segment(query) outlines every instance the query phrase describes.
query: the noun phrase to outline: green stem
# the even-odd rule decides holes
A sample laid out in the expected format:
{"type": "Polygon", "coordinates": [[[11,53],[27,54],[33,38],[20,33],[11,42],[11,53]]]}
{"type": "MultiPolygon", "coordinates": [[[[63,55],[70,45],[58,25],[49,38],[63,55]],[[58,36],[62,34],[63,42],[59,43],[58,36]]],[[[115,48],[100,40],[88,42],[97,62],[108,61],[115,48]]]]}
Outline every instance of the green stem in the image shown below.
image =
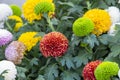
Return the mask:
{"type": "Polygon", "coordinates": [[[49,17],[47,17],[47,21],[49,25],[49,27],[53,30],[51,31],[55,31],[54,26],[53,28],[52,22],[51,22],[49,17]]]}
{"type": "Polygon", "coordinates": [[[90,51],[87,47],[84,48],[90,53],[92,53],[91,49],[90,51]]]}
{"type": "Polygon", "coordinates": [[[8,22],[7,21],[5,22],[10,31],[12,31],[12,28],[8,22]]]}
{"type": "Polygon", "coordinates": [[[41,69],[40,67],[40,71],[46,68],[51,60],[53,58],[49,58],[46,63],[45,66],[44,65],[41,69]]]}
{"type": "Polygon", "coordinates": [[[30,61],[30,60],[24,56],[24,59],[28,61],[29,63],[30,61]]]}

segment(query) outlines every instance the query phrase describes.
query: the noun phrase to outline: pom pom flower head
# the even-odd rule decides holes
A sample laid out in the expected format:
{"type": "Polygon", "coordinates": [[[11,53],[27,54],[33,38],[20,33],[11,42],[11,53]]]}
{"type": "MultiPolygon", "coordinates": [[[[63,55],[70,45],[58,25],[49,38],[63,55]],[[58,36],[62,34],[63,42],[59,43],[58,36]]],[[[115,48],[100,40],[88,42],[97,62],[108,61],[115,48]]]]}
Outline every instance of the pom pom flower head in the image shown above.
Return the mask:
{"type": "Polygon", "coordinates": [[[104,10],[98,9],[92,9],[88,11],[84,14],[84,17],[88,17],[89,18],[94,22],[95,26],[93,32],[93,34],[96,34],[98,36],[101,34],[106,32],[110,29],[111,23],[110,17],[108,12],[104,10]]]}
{"type": "Polygon", "coordinates": [[[42,1],[44,2],[40,2],[35,6],[34,11],[37,15],[41,13],[54,12],[55,8],[54,4],[46,1],[42,1]]]}
{"type": "Polygon", "coordinates": [[[112,23],[116,23],[120,22],[120,13],[119,8],[112,6],[110,7],[107,8],[109,9],[105,10],[109,13],[112,23]]]}
{"type": "Polygon", "coordinates": [[[120,71],[119,69],[118,74],[119,80],[120,78],[120,71]]]}
{"type": "Polygon", "coordinates": [[[23,7],[23,14],[25,18],[26,19],[30,22],[34,21],[35,20],[40,20],[42,16],[41,12],[52,11],[54,11],[54,7],[53,9],[54,3],[53,5],[52,0],[25,0],[27,1],[23,4],[22,9],[23,7]],[[46,4],[43,4],[44,3],[46,4]],[[41,6],[41,4],[42,4],[42,5],[41,6]],[[45,8],[45,6],[46,6],[46,7],[45,8]],[[39,15],[39,13],[40,13],[40,14],[39,15]]]}
{"type": "Polygon", "coordinates": [[[96,80],[110,80],[110,77],[112,77],[118,74],[119,68],[118,64],[114,62],[110,62],[106,61],[107,62],[102,62],[95,70],[94,75],[95,73],[96,80]]]}
{"type": "Polygon", "coordinates": [[[42,38],[42,39],[40,43],[40,50],[45,57],[51,57],[49,56],[55,57],[59,57],[63,55],[67,50],[68,46],[68,40],[67,39],[62,33],[58,32],[51,32],[47,34],[42,38]]]}
{"type": "Polygon", "coordinates": [[[11,41],[12,41],[13,37],[12,33],[11,33],[7,30],[4,29],[0,29],[0,46],[3,46],[7,44],[11,41]]]}
{"type": "Polygon", "coordinates": [[[82,73],[84,80],[96,80],[94,74],[94,72],[96,68],[101,62],[102,61],[97,60],[95,61],[93,61],[87,64],[84,68],[82,73]]]}
{"type": "Polygon", "coordinates": [[[16,22],[14,29],[14,31],[18,31],[21,26],[22,28],[23,23],[21,18],[19,16],[13,15],[8,17],[10,18],[9,19],[15,20],[16,22]]]}
{"type": "Polygon", "coordinates": [[[93,21],[88,18],[82,17],[84,18],[79,18],[74,22],[73,27],[73,31],[76,36],[83,36],[87,35],[91,32],[93,31],[94,27],[94,23],[92,22],[93,21]]]}
{"type": "Polygon", "coordinates": [[[0,22],[7,20],[8,16],[9,16],[13,14],[12,9],[8,6],[10,5],[4,4],[0,4],[0,22]]]}
{"type": "Polygon", "coordinates": [[[1,61],[0,62],[0,76],[2,74],[3,77],[4,75],[4,80],[15,80],[17,74],[17,70],[15,66],[11,61],[3,60],[1,61]],[[6,73],[2,73],[5,71],[8,71],[6,73]]]}
{"type": "Polygon", "coordinates": [[[42,38],[40,37],[36,37],[34,36],[38,33],[36,32],[25,32],[27,33],[22,33],[18,40],[19,41],[25,44],[26,47],[29,52],[32,48],[33,47],[35,46],[37,42],[42,38]]]}
{"type": "Polygon", "coordinates": [[[20,64],[23,57],[23,53],[24,53],[26,49],[25,45],[21,42],[17,41],[13,41],[13,42],[9,44],[5,50],[5,55],[6,59],[15,63],[16,64],[20,64]]]}
{"type": "Polygon", "coordinates": [[[13,12],[13,15],[20,16],[21,16],[22,12],[20,8],[21,7],[19,7],[16,5],[12,5],[10,6],[13,12]]]}

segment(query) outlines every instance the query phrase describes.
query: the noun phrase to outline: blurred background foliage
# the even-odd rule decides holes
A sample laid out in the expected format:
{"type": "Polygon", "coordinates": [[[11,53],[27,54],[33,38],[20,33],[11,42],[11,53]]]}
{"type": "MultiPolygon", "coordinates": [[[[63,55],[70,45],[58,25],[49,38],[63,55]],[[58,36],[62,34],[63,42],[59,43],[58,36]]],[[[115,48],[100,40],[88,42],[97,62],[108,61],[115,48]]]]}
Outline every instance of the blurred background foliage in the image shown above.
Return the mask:
{"type": "MultiPolygon", "coordinates": [[[[117,33],[114,37],[107,34],[102,34],[101,36],[97,36],[93,34],[83,37],[77,37],[73,34],[72,29],[73,22],[78,18],[83,16],[83,15],[87,10],[95,8],[107,9],[107,7],[111,6],[115,6],[119,8],[120,8],[120,4],[118,4],[118,0],[54,0],[56,6],[55,15],[51,20],[56,30],[57,31],[62,33],[68,38],[69,42],[69,47],[67,52],[61,57],[53,58],[51,57],[47,58],[43,57],[39,49],[39,43],[34,47],[33,48],[30,52],[25,52],[27,53],[24,57],[21,64],[19,65],[17,65],[18,74],[17,75],[17,79],[15,80],[83,80],[82,76],[82,72],[83,68],[88,62],[96,60],[109,61],[107,60],[117,62],[120,66],[120,35],[119,37],[120,31],[120,27],[118,24],[117,28],[118,32],[117,33]]],[[[17,40],[20,35],[24,32],[31,31],[35,31],[39,32],[38,36],[44,36],[44,34],[51,32],[51,30],[48,26],[48,24],[45,18],[41,18],[43,19],[39,21],[35,21],[31,24],[27,22],[27,21],[23,19],[24,23],[23,27],[17,32],[11,31],[14,35],[14,40],[17,40]]],[[[9,25],[14,26],[14,21],[8,20],[9,25]]],[[[3,53],[5,48],[3,46],[3,49],[0,49],[0,54],[3,53]]],[[[0,56],[0,60],[4,60],[4,55],[2,54],[3,56],[0,56]]],[[[118,80],[118,78],[116,77],[112,79],[114,80],[118,80]]],[[[8,28],[7,24],[5,24],[6,28],[8,28]]]]}

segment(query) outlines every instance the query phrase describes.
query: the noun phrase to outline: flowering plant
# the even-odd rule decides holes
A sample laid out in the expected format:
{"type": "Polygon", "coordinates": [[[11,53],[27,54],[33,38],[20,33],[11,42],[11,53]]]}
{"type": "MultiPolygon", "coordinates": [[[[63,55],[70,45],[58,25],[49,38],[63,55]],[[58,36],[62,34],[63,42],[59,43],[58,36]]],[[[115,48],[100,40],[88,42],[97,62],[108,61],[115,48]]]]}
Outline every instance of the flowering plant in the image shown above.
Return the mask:
{"type": "Polygon", "coordinates": [[[0,20],[0,35],[0,58],[1,62],[5,60],[4,64],[0,64],[0,79],[11,80],[68,80],[115,80],[119,79],[120,75],[119,67],[120,63],[120,24],[119,26],[120,20],[120,15],[119,8],[120,10],[120,5],[117,0],[97,0],[99,1],[93,0],[59,0],[61,1],[55,0],[26,0],[20,9],[17,5],[11,4],[13,5],[0,4],[0,15],[1,13],[0,20]],[[7,67],[6,60],[13,64],[15,70],[12,72],[6,77],[3,73],[8,69],[9,65],[7,67]],[[14,79],[10,78],[6,78],[9,76],[10,77],[14,76],[14,79]],[[10,74],[15,72],[15,75],[10,74]],[[2,10],[5,9],[5,11],[2,10]]]}

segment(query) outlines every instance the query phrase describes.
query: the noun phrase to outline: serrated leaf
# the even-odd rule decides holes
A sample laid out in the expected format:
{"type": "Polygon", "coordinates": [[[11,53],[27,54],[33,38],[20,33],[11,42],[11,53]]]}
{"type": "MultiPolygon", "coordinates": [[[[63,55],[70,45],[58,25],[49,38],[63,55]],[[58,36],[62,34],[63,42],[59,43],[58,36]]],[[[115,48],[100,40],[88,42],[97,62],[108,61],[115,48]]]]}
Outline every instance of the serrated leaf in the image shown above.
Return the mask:
{"type": "MultiPolygon", "coordinates": [[[[93,0],[95,1],[91,1],[93,2],[91,7],[94,8],[104,8],[104,9],[108,7],[108,5],[102,0],[97,0],[99,1],[93,0]]],[[[109,0],[109,1],[110,1],[111,0],[109,0]]]]}
{"type": "Polygon", "coordinates": [[[52,18],[54,19],[51,19],[52,24],[54,25],[58,25],[58,20],[56,18],[52,18]]]}
{"type": "Polygon", "coordinates": [[[87,51],[82,50],[78,53],[80,54],[74,58],[74,62],[75,62],[77,68],[81,66],[83,63],[84,65],[87,64],[90,59],[92,59],[92,54],[85,52],[87,51]]]}
{"type": "Polygon", "coordinates": [[[18,80],[22,80],[20,79],[24,80],[26,79],[25,71],[26,73],[27,69],[25,68],[16,66],[18,67],[16,67],[17,69],[18,74],[17,72],[17,74],[18,80]]]}
{"type": "Polygon", "coordinates": [[[69,55],[68,57],[67,55],[65,56],[60,59],[60,64],[61,62],[62,66],[65,66],[66,64],[67,68],[71,69],[69,68],[75,68],[73,61],[73,57],[69,55]]]}
{"type": "Polygon", "coordinates": [[[110,56],[115,57],[119,55],[120,53],[120,45],[114,45],[111,47],[111,51],[110,56]]]}
{"type": "Polygon", "coordinates": [[[61,75],[61,80],[81,80],[78,74],[73,72],[68,71],[64,71],[61,75]]]}
{"type": "Polygon", "coordinates": [[[60,19],[63,20],[73,19],[73,17],[68,16],[64,16],[60,19]]]}
{"type": "Polygon", "coordinates": [[[0,76],[0,80],[4,80],[4,78],[0,76]]]}
{"type": "Polygon", "coordinates": [[[84,42],[88,44],[89,44],[89,45],[92,49],[95,45],[99,45],[99,42],[94,34],[90,35],[84,38],[84,42]]]}
{"type": "Polygon", "coordinates": [[[44,32],[39,32],[33,37],[42,37],[46,34],[44,32]]]}
{"type": "Polygon", "coordinates": [[[59,73],[57,69],[58,69],[58,66],[55,64],[48,66],[45,71],[45,75],[43,76],[45,76],[45,80],[55,80],[56,77],[58,77],[58,73],[59,73]]]}
{"type": "Polygon", "coordinates": [[[106,61],[110,61],[118,63],[120,66],[120,60],[118,56],[116,57],[112,57],[109,55],[103,60],[106,61]]]}
{"type": "Polygon", "coordinates": [[[36,65],[38,65],[38,59],[37,58],[33,58],[30,62],[31,66],[36,65]]]}
{"type": "Polygon", "coordinates": [[[106,34],[104,35],[98,37],[98,38],[102,44],[107,45],[108,43],[108,35],[106,34]]]}
{"type": "Polygon", "coordinates": [[[109,5],[115,5],[116,3],[116,1],[114,0],[105,0],[105,2],[109,5]]]}
{"type": "Polygon", "coordinates": [[[58,3],[62,5],[66,5],[69,6],[74,7],[74,4],[71,2],[64,2],[58,1],[58,3]]]}
{"type": "Polygon", "coordinates": [[[39,75],[37,79],[34,80],[45,80],[43,76],[41,75],[39,75]]]}

